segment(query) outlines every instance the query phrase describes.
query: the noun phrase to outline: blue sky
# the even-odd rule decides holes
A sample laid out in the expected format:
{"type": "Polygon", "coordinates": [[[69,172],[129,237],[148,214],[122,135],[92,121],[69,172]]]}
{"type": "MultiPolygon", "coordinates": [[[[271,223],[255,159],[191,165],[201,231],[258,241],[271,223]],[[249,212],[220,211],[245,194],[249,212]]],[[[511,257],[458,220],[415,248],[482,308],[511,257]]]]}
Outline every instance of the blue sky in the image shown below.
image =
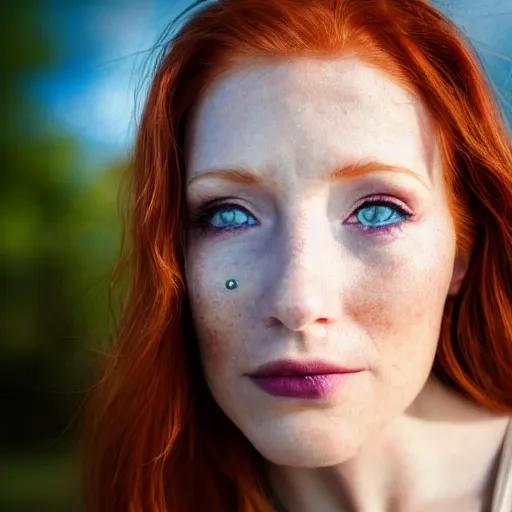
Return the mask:
{"type": "MultiPolygon", "coordinates": [[[[49,0],[46,11],[47,21],[58,36],[65,54],[63,61],[39,82],[39,93],[49,109],[51,117],[61,127],[78,138],[90,154],[103,159],[125,155],[133,139],[135,108],[134,98],[136,86],[141,83],[143,65],[151,47],[166,25],[192,2],[188,0],[85,0],[65,3],[57,0],[49,0]]],[[[504,108],[512,120],[512,0],[444,0],[436,3],[466,31],[477,48],[499,93],[504,108]]]]}

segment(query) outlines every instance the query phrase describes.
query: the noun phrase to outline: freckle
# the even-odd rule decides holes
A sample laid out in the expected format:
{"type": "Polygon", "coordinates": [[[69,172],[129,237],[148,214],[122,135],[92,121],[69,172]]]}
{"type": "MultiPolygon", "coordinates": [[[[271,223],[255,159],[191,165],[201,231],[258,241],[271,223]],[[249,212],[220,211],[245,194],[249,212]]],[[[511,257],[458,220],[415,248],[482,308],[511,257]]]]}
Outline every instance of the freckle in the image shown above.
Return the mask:
{"type": "Polygon", "coordinates": [[[225,349],[223,345],[220,341],[221,339],[216,331],[211,329],[206,329],[202,334],[201,338],[199,342],[202,348],[202,351],[205,356],[212,360],[218,360],[225,356],[225,349]]]}
{"type": "Polygon", "coordinates": [[[370,323],[375,326],[378,326],[383,329],[390,330],[394,327],[394,323],[390,314],[389,309],[381,303],[366,303],[364,304],[360,304],[350,307],[349,313],[356,321],[362,325],[367,325],[370,323]]]}

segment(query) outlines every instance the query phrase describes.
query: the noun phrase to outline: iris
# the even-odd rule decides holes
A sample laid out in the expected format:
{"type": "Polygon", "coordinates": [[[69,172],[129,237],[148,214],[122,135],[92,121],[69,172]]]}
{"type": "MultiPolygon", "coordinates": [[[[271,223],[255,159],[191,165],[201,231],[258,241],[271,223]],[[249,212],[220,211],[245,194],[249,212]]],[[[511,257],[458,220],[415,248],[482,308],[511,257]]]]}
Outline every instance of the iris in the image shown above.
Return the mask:
{"type": "Polygon", "coordinates": [[[225,229],[236,228],[247,225],[252,225],[257,224],[257,221],[247,212],[239,208],[231,206],[219,207],[211,218],[211,224],[214,228],[221,229],[225,229]]]}
{"type": "Polygon", "coordinates": [[[403,221],[403,215],[397,208],[387,205],[372,205],[368,206],[365,206],[359,209],[356,215],[357,220],[364,226],[373,227],[397,223],[403,221]]]}

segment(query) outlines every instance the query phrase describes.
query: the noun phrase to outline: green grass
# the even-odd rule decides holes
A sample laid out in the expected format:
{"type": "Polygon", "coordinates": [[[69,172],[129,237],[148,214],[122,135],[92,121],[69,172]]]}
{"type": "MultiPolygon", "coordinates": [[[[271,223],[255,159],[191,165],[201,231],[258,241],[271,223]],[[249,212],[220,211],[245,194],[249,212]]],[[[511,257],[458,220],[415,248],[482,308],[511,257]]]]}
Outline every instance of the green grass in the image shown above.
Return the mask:
{"type": "Polygon", "coordinates": [[[74,457],[70,454],[56,454],[28,455],[24,454],[19,456],[13,455],[0,458],[0,510],[7,512],[81,512],[79,487],[78,470],[74,457]]]}

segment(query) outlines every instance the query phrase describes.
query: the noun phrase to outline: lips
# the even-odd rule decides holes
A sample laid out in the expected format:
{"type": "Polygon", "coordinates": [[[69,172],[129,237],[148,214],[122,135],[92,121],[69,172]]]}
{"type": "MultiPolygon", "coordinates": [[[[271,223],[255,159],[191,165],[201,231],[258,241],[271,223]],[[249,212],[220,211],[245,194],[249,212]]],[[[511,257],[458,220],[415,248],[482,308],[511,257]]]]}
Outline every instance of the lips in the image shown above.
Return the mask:
{"type": "Polygon", "coordinates": [[[300,377],[317,375],[340,374],[354,373],[364,370],[361,368],[347,368],[321,361],[310,361],[306,362],[287,360],[279,360],[261,366],[253,372],[248,375],[255,378],[274,377],[300,377]]]}
{"type": "Polygon", "coordinates": [[[361,368],[347,368],[321,361],[313,361],[305,362],[286,360],[281,360],[264,365],[248,375],[256,386],[271,396],[301,399],[324,399],[336,394],[340,390],[341,386],[348,383],[354,375],[365,370],[361,368]]]}

